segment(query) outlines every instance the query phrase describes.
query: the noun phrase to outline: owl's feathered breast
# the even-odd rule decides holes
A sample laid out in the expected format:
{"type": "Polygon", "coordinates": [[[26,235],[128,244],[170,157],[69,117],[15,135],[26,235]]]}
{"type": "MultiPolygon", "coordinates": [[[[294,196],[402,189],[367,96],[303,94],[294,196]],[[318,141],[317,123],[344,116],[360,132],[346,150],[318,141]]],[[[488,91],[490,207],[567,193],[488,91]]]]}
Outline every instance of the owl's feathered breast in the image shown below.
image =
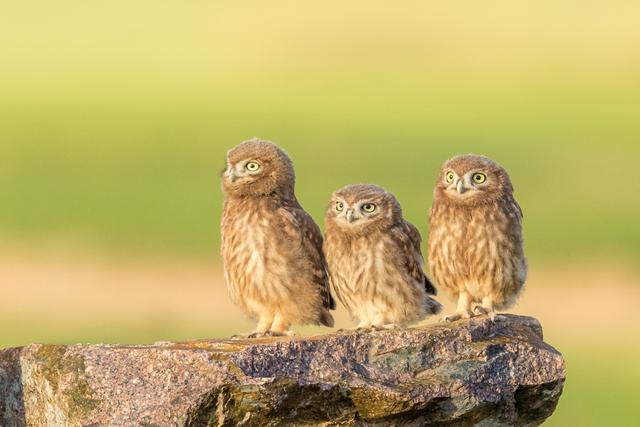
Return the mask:
{"type": "Polygon", "coordinates": [[[346,307],[351,308],[356,304],[356,296],[374,292],[373,286],[381,269],[380,262],[384,249],[384,241],[379,241],[373,245],[365,238],[352,238],[339,233],[326,233],[325,251],[329,268],[332,273],[333,288],[338,298],[346,307]]]}
{"type": "Polygon", "coordinates": [[[279,264],[278,260],[280,251],[274,249],[274,240],[270,239],[275,219],[274,212],[261,206],[248,203],[244,200],[225,201],[222,222],[222,253],[225,270],[225,277],[231,297],[236,303],[240,302],[240,296],[255,298],[266,298],[266,295],[260,295],[261,290],[270,286],[270,281],[276,272],[270,272],[267,267],[270,264],[279,264]]]}
{"type": "Polygon", "coordinates": [[[421,303],[425,291],[432,294],[425,287],[425,277],[420,265],[419,254],[415,254],[412,241],[400,224],[383,231],[375,230],[357,236],[349,235],[340,231],[337,225],[329,226],[326,234],[325,251],[335,294],[342,303],[351,311],[356,311],[360,302],[379,300],[390,306],[421,303]]]}
{"type": "Polygon", "coordinates": [[[314,247],[321,248],[322,240],[319,230],[308,215],[299,206],[283,204],[280,200],[265,198],[225,199],[222,223],[222,252],[225,269],[225,277],[230,295],[235,302],[241,304],[247,298],[266,302],[285,301],[298,296],[303,299],[306,294],[311,299],[320,298],[326,307],[331,306],[331,299],[328,290],[328,281],[323,256],[314,247]]]}
{"type": "Polygon", "coordinates": [[[496,203],[479,204],[471,207],[466,207],[453,203],[440,200],[435,200],[430,213],[429,262],[431,274],[437,284],[455,292],[460,290],[471,283],[486,286],[503,286],[507,283],[521,281],[516,276],[524,259],[522,247],[521,210],[513,198],[507,197],[496,203]]]}

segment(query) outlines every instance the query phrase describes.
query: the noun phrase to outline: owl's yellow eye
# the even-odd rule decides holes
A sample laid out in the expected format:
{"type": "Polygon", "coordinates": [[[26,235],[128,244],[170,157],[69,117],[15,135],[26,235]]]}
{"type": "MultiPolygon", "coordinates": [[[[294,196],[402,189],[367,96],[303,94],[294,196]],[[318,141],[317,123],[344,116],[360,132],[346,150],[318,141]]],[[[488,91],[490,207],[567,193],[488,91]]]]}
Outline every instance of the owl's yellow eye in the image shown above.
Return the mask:
{"type": "Polygon", "coordinates": [[[475,183],[480,184],[484,183],[486,180],[486,175],[482,173],[475,173],[474,175],[473,173],[472,179],[475,183]]]}
{"type": "Polygon", "coordinates": [[[454,179],[455,176],[453,172],[450,171],[449,173],[448,171],[445,177],[447,183],[452,183],[454,179]]]}
{"type": "Polygon", "coordinates": [[[362,205],[362,210],[368,213],[374,212],[376,208],[376,205],[372,203],[366,203],[362,205]]]}
{"type": "Polygon", "coordinates": [[[260,167],[260,165],[256,162],[248,162],[245,167],[246,167],[247,170],[252,172],[257,171],[260,167]]]}
{"type": "Polygon", "coordinates": [[[340,212],[344,209],[344,205],[343,203],[338,201],[337,203],[336,201],[335,207],[336,211],[340,212]]]}

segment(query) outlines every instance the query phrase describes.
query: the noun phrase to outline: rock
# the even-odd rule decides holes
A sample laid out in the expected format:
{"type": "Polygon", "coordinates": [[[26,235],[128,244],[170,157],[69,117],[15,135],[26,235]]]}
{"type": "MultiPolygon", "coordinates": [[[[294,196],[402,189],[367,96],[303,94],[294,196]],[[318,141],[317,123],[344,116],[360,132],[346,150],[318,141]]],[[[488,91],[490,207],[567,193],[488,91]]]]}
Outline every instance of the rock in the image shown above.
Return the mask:
{"type": "Polygon", "coordinates": [[[306,338],[274,338],[247,340],[208,340],[147,345],[33,345],[0,351],[0,426],[172,426],[241,425],[254,426],[277,425],[441,425],[538,425],[554,411],[562,390],[565,374],[562,355],[543,341],[540,323],[533,318],[501,314],[493,323],[487,317],[410,329],[370,332],[350,331],[306,338]]]}

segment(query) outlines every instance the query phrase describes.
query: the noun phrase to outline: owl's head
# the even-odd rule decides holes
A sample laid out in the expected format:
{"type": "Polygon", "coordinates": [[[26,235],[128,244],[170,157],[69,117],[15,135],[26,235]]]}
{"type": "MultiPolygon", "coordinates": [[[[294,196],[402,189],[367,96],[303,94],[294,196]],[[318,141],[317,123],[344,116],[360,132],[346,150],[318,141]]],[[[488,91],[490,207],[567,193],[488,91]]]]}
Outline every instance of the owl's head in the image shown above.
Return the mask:
{"type": "Polygon", "coordinates": [[[448,200],[458,204],[471,206],[484,203],[490,203],[512,193],[513,189],[509,176],[504,168],[492,160],[484,156],[468,154],[456,156],[445,162],[440,172],[434,193],[435,198],[448,200]]]}
{"type": "Polygon", "coordinates": [[[247,196],[257,196],[275,194],[285,197],[292,197],[294,192],[295,174],[291,160],[283,150],[271,142],[255,138],[239,144],[227,152],[226,167],[222,174],[222,186],[225,194],[242,197],[247,196]]]}
{"type": "Polygon", "coordinates": [[[402,213],[400,205],[394,195],[375,185],[357,184],[359,185],[349,185],[333,193],[326,212],[325,221],[327,226],[336,225],[344,232],[355,234],[370,231],[374,228],[383,229],[398,222],[402,219],[402,213]]]}

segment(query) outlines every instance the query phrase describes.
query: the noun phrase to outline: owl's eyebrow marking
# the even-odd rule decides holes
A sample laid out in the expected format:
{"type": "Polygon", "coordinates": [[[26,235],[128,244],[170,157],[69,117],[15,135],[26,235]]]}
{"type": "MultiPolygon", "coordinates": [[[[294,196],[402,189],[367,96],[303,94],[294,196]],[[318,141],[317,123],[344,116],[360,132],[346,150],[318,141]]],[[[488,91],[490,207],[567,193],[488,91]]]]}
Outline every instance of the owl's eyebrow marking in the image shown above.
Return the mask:
{"type": "Polygon", "coordinates": [[[226,171],[227,169],[227,165],[226,162],[223,168],[219,173],[219,176],[222,177],[226,171]]]}

